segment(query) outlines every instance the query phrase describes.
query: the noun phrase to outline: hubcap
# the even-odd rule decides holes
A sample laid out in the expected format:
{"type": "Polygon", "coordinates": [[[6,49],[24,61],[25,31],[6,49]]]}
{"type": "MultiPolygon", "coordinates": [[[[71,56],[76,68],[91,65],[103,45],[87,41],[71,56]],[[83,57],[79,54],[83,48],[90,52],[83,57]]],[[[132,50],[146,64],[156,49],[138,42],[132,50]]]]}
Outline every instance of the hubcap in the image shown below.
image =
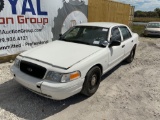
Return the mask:
{"type": "Polygon", "coordinates": [[[95,86],[96,85],[97,77],[96,75],[93,75],[91,81],[91,86],[95,86]]]}

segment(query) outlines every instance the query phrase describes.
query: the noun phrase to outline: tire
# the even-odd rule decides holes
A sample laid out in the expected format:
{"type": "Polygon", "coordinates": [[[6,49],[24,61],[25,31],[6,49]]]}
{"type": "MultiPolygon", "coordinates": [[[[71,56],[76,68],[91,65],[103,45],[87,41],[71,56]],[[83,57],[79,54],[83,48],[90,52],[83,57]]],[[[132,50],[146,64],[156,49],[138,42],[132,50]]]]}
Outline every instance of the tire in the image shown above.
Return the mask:
{"type": "Polygon", "coordinates": [[[131,51],[129,56],[127,57],[125,61],[128,63],[130,63],[134,60],[136,47],[134,47],[131,51]]]}
{"type": "Polygon", "coordinates": [[[93,95],[97,90],[99,86],[101,79],[101,69],[97,66],[96,66],[91,69],[90,70],[87,74],[85,78],[85,83],[84,81],[83,87],[81,93],[84,94],[84,95],[89,97],[93,95]]]}
{"type": "Polygon", "coordinates": [[[143,34],[143,37],[148,37],[148,35],[147,34],[143,34]]]}

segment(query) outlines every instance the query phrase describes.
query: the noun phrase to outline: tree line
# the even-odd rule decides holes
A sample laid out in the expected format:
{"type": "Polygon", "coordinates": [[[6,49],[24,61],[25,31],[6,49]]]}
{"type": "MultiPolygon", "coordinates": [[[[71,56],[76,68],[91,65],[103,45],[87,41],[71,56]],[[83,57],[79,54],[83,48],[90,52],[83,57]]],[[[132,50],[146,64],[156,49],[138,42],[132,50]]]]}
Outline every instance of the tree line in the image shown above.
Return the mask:
{"type": "Polygon", "coordinates": [[[156,8],[156,9],[153,10],[155,11],[139,11],[139,10],[134,12],[134,17],[151,17],[160,18],[160,8],[156,8]]]}

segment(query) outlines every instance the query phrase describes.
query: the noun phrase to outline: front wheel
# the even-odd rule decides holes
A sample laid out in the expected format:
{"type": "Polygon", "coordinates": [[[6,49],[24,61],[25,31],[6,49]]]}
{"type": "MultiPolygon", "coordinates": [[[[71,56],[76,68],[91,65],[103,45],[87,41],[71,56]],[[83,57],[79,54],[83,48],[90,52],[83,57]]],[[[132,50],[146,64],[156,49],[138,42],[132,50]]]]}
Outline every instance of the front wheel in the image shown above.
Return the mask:
{"type": "Polygon", "coordinates": [[[131,51],[129,56],[127,57],[125,61],[129,63],[131,63],[133,61],[135,54],[135,52],[136,48],[134,47],[131,51]]]}
{"type": "Polygon", "coordinates": [[[93,95],[97,90],[99,86],[101,78],[101,71],[99,67],[97,66],[95,67],[94,67],[87,73],[84,84],[83,83],[83,87],[81,93],[89,97],[93,95]]]}

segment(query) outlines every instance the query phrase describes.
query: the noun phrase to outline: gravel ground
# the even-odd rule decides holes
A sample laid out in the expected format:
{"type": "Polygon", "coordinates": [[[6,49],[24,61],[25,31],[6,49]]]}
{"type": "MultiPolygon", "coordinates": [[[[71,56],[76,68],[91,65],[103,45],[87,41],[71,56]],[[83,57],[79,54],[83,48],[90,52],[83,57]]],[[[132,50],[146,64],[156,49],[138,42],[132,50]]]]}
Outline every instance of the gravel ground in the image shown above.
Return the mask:
{"type": "Polygon", "coordinates": [[[14,80],[13,80],[9,69],[12,64],[8,63],[0,64],[0,120],[14,120],[25,119],[38,120],[42,119],[53,120],[101,120],[160,120],[160,38],[140,38],[140,42],[141,41],[136,53],[135,60],[130,64],[126,64],[123,62],[117,66],[112,70],[108,73],[102,77],[102,81],[98,90],[94,96],[87,98],[80,94],[74,96],[65,100],[60,101],[56,101],[45,98],[35,94],[29,91],[20,85],[14,80]]]}

